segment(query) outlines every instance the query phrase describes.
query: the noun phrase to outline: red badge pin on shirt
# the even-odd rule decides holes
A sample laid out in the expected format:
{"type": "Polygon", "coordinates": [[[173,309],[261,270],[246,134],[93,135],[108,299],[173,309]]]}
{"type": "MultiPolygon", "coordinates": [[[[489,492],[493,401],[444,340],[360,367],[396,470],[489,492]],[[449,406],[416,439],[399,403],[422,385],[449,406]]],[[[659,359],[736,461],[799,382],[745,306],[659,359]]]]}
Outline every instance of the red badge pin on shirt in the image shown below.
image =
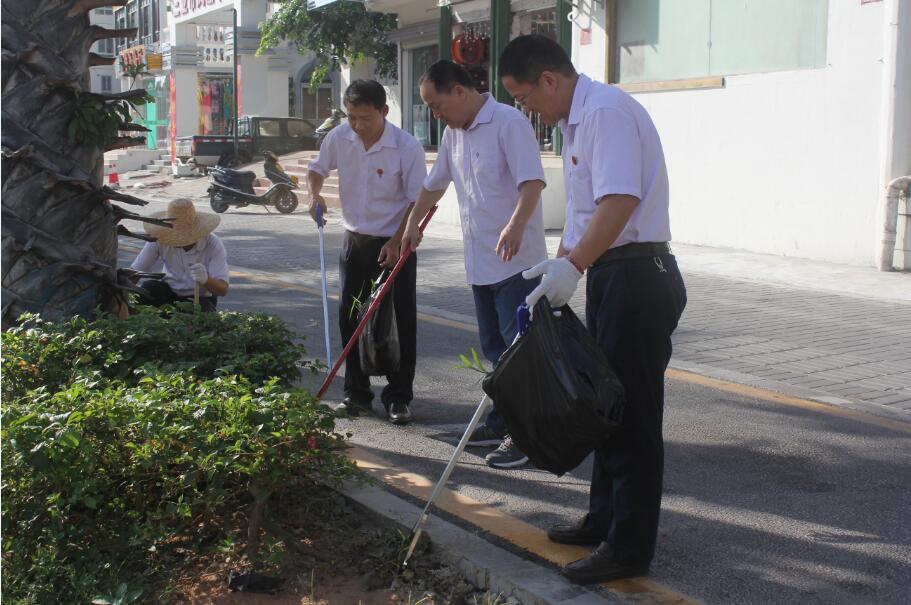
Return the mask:
{"type": "Polygon", "coordinates": [[[573,155],[571,158],[572,163],[574,166],[578,164],[578,162],[577,157],[573,155]]]}
{"type": "Polygon", "coordinates": [[[377,171],[378,176],[382,177],[383,173],[383,169],[379,168],[377,171]]]}

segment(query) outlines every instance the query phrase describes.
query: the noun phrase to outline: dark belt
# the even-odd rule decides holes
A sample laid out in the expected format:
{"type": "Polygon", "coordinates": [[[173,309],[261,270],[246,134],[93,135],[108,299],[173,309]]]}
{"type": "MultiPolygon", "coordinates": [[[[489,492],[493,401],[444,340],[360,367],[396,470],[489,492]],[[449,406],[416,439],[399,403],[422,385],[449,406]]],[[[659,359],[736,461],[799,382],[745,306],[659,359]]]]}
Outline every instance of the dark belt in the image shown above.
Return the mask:
{"type": "Polygon", "coordinates": [[[671,248],[668,242],[644,242],[640,243],[631,243],[616,247],[608,250],[592,263],[592,267],[618,260],[655,256],[672,253],[671,248]]]}

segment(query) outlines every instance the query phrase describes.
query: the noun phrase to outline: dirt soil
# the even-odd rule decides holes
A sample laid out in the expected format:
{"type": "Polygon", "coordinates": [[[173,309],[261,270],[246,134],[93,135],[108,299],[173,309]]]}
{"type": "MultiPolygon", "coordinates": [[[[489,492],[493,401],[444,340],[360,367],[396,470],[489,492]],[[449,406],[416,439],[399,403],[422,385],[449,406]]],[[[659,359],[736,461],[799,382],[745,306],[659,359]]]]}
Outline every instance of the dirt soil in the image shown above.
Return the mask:
{"type": "Polygon", "coordinates": [[[399,567],[410,538],[405,532],[381,522],[366,512],[354,507],[340,495],[328,489],[319,489],[300,497],[285,496],[269,510],[271,521],[261,533],[259,551],[252,560],[246,554],[245,515],[238,513],[235,518],[211,521],[181,548],[173,549],[183,555],[177,561],[174,572],[151,602],[173,605],[188,603],[204,605],[417,605],[466,605],[495,603],[497,599],[469,584],[454,569],[442,564],[429,543],[421,542],[408,569],[402,574],[399,567]],[[285,579],[283,590],[274,595],[229,591],[227,578],[230,570],[247,571],[285,579]]]}

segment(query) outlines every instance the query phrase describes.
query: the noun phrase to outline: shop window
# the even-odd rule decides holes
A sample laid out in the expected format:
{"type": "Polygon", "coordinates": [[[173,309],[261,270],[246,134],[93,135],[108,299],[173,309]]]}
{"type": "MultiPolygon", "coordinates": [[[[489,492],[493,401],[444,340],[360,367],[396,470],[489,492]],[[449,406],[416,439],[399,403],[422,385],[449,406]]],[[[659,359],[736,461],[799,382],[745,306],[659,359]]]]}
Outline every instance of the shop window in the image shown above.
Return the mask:
{"type": "Polygon", "coordinates": [[[281,137],[281,122],[277,120],[261,120],[259,123],[259,136],[264,137],[281,137]]]}
{"type": "MultiPolygon", "coordinates": [[[[512,15],[510,33],[511,38],[529,34],[539,34],[557,41],[556,21],[557,17],[556,6],[534,10],[518,11],[512,15]]],[[[545,123],[537,112],[526,112],[535,134],[540,149],[549,151],[554,149],[553,142],[554,127],[545,123]]],[[[525,111],[520,106],[516,108],[525,111]]]]}
{"type": "Polygon", "coordinates": [[[476,88],[480,93],[489,92],[490,88],[490,59],[491,23],[489,19],[484,21],[469,23],[457,23],[453,25],[453,33],[450,48],[452,60],[465,68],[472,77],[476,88]]]}
{"type": "Polygon", "coordinates": [[[432,113],[422,100],[420,96],[419,83],[420,78],[429,67],[438,60],[438,45],[432,45],[408,51],[410,63],[411,116],[410,120],[411,132],[425,147],[439,144],[438,124],[437,120],[433,118],[432,113]]]}
{"type": "Polygon", "coordinates": [[[198,75],[199,134],[203,135],[212,134],[216,135],[227,134],[227,126],[233,119],[233,80],[231,75],[210,73],[198,75]]]}
{"type": "Polygon", "coordinates": [[[719,2],[711,0],[618,0],[616,61],[619,82],[640,82],[782,70],[815,68],[825,65],[828,7],[828,0],[740,0],[736,2],[719,2]]]}

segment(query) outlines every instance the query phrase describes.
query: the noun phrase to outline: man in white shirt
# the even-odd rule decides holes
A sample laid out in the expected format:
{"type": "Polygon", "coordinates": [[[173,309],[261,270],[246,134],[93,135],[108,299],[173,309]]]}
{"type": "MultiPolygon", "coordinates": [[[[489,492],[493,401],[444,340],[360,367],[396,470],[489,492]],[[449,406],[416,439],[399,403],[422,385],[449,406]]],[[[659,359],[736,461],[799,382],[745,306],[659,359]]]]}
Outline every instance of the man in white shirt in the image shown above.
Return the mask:
{"type": "MultiPolygon", "coordinates": [[[[320,193],[325,178],[332,169],[338,169],[342,219],[346,232],[340,259],[341,296],[339,322],[342,339],[346,344],[355,332],[358,322],[357,301],[364,302],[369,298],[373,281],[378,278],[383,268],[392,268],[399,258],[400,244],[407,217],[416,199],[426,173],[423,147],[415,138],[387,121],[388,107],[384,88],[377,81],[356,79],[346,90],[344,100],[348,121],[330,131],[321,145],[318,157],[309,166],[310,215],[316,220],[317,207],[321,207],[325,217],[326,204],[320,193]]],[[[386,376],[388,383],[380,395],[390,421],[398,425],[410,422],[416,359],[416,278],[417,256],[413,254],[405,263],[397,276],[391,292],[399,338],[401,358],[399,370],[386,376]]],[[[354,345],[346,359],[345,396],[340,408],[353,416],[369,410],[374,396],[369,379],[360,365],[358,345],[354,345]]]]}
{"type": "Polygon", "coordinates": [[[524,274],[530,278],[542,276],[541,283],[528,298],[529,306],[545,295],[553,306],[568,303],[586,269],[586,318],[589,329],[624,385],[626,400],[622,430],[595,453],[588,514],[579,523],[552,527],[547,534],[555,542],[598,546],[590,556],[565,566],[562,573],[576,583],[604,582],[646,573],[654,555],[662,493],[664,373],[671,356],[671,337],[686,304],[686,290],[669,246],[668,178],[661,143],[656,129],[646,110],[627,93],[577,73],[565,51],[555,42],[539,34],[516,38],[507,45],[500,58],[499,71],[504,86],[521,105],[540,114],[545,123],[559,124],[566,138],[562,152],[567,200],[566,223],[556,259],[545,261],[524,274]]]}
{"type": "MultiPolygon", "coordinates": [[[[520,273],[547,258],[540,195],[545,183],[538,145],[528,119],[515,108],[499,103],[489,94],[478,94],[470,75],[453,61],[442,60],[432,65],[420,80],[420,94],[435,116],[446,123],[437,159],[425,182],[403,237],[403,247],[416,247],[420,241],[418,222],[441,198],[450,182],[455,184],[460,209],[466,274],[473,291],[482,350],[486,358],[495,364],[517,334],[516,310],[537,283],[524,280],[520,273]]],[[[480,427],[470,437],[469,446],[500,446],[486,457],[487,463],[494,468],[512,468],[527,463],[527,458],[509,439],[504,421],[494,408],[480,427]]]]}
{"type": "Polygon", "coordinates": [[[140,296],[139,303],[156,306],[193,300],[195,290],[200,289],[199,301],[203,311],[216,311],[217,297],[226,295],[229,288],[229,273],[224,245],[218,237],[212,232],[221,220],[219,216],[206,212],[198,213],[190,199],[177,199],[170,203],[166,212],[154,213],[154,217],[172,219],[172,227],[144,223],[144,229],[158,241],[146,243],[130,267],[139,271],[149,271],[161,259],[165,276],[161,279],[146,279],[139,284],[147,293],[140,296]]]}

